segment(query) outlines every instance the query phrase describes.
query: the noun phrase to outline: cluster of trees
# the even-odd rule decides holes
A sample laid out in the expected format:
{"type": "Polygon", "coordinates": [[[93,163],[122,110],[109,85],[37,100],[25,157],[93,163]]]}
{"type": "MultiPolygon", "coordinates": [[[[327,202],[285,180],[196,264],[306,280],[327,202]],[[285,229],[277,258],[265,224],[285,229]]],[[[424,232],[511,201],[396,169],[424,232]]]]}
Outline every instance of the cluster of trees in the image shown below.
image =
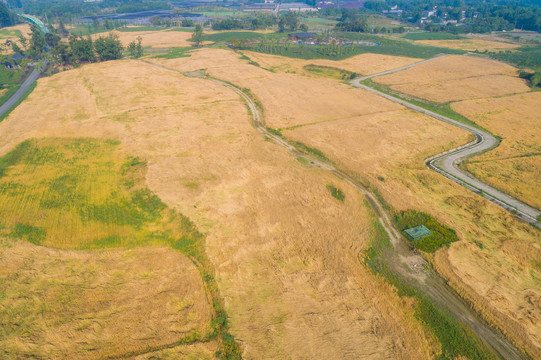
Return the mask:
{"type": "Polygon", "coordinates": [[[377,26],[373,24],[369,23],[367,16],[362,14],[355,9],[342,9],[342,15],[337,24],[335,29],[342,31],[352,32],[375,33],[380,33],[393,32],[402,33],[406,30],[403,26],[395,28],[389,29],[383,26],[377,26]]]}
{"type": "Polygon", "coordinates": [[[273,14],[253,14],[255,15],[246,18],[238,19],[226,19],[214,21],[211,26],[213,30],[228,30],[245,29],[249,30],[266,29],[274,25],[278,22],[277,16],[273,14]]]}
{"type": "MultiPolygon", "coordinates": [[[[63,65],[71,65],[80,63],[114,60],[122,57],[123,47],[117,35],[111,34],[104,37],[100,37],[95,40],[89,37],[83,38],[71,35],[67,44],[59,41],[50,50],[50,54],[53,62],[63,65]]],[[[129,44],[128,49],[133,56],[142,55],[142,49],[139,38],[138,43],[129,44]]]]}
{"type": "Polygon", "coordinates": [[[0,27],[12,26],[13,25],[17,23],[17,19],[15,14],[7,8],[7,6],[2,2],[0,2],[0,27]]]}

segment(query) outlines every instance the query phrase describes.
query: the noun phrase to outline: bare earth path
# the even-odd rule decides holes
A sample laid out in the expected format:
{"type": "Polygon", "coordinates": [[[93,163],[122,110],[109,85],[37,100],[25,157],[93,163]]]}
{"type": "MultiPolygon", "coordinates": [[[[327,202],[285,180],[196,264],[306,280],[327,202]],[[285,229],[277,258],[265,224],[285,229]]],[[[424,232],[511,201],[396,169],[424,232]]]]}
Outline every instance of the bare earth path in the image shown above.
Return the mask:
{"type": "Polygon", "coordinates": [[[541,224],[537,220],[541,215],[541,211],[528,205],[513,197],[487,184],[476,178],[471,174],[461,169],[459,165],[466,159],[490,150],[498,145],[498,140],[491,134],[487,132],[425,109],[362,84],[361,81],[374,77],[388,74],[406,69],[439,58],[439,56],[403,67],[368,76],[358,78],[351,81],[352,86],[368,91],[421,113],[463,129],[475,135],[477,139],[473,142],[430,157],[425,160],[427,166],[468,189],[475,192],[505,209],[511,212],[521,219],[540,228],[541,224]]]}
{"type": "Polygon", "coordinates": [[[493,328],[480,318],[462,298],[447,286],[443,280],[433,271],[421,273],[411,269],[407,264],[413,262],[417,264],[426,264],[425,260],[419,255],[414,253],[402,239],[399,233],[393,226],[389,216],[375,196],[358,182],[340,170],[330,165],[302,152],[281,138],[268,132],[263,122],[257,107],[252,99],[234,85],[217,79],[210,79],[233,90],[243,98],[252,113],[254,127],[263,135],[297,155],[302,154],[313,165],[329,171],[357,188],[366,198],[390,238],[393,245],[393,249],[384,254],[386,264],[392,269],[395,274],[430,297],[434,301],[441,306],[445,307],[458,319],[475,333],[487,347],[491,349],[497,357],[508,360],[517,359],[527,359],[529,358],[507,340],[500,332],[493,328]]]}

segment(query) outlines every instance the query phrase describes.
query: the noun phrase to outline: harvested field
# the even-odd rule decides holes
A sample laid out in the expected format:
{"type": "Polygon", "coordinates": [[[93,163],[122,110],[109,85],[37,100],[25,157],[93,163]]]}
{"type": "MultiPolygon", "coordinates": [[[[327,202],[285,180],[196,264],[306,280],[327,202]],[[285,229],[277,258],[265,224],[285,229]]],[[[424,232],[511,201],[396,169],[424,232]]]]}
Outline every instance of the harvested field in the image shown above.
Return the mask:
{"type": "Polygon", "coordinates": [[[530,90],[526,82],[518,77],[516,68],[503,63],[488,59],[465,56],[446,56],[400,72],[373,78],[375,82],[389,86],[394,90],[432,101],[439,102],[446,102],[507,95],[526,92],[530,90]]]}
{"type": "Polygon", "coordinates": [[[146,352],[148,347],[158,347],[176,342],[196,332],[202,334],[210,331],[210,310],[200,276],[190,260],[176,251],[164,248],[148,247],[130,250],[80,251],[57,250],[38,246],[22,241],[7,240],[0,239],[0,351],[1,358],[57,358],[100,359],[135,352],[146,352]]]}
{"type": "Polygon", "coordinates": [[[537,208],[541,208],[541,199],[538,192],[541,187],[541,145],[539,141],[541,137],[541,129],[539,125],[539,105],[541,101],[541,93],[537,92],[490,99],[469,100],[451,104],[452,109],[465,116],[497,135],[502,137],[502,143],[495,149],[471,160],[464,165],[466,169],[490,184],[505,191],[537,208]]]}
{"type": "Polygon", "coordinates": [[[258,63],[263,67],[278,72],[288,72],[305,73],[302,68],[306,65],[310,64],[333,67],[350,71],[362,75],[369,75],[408,65],[423,60],[412,58],[375,54],[362,54],[338,61],[322,59],[315,59],[309,60],[295,59],[279,56],[247,51],[242,52],[253,61],[258,63]]]}
{"type": "MultiPolygon", "coordinates": [[[[41,79],[33,93],[0,124],[0,154],[4,154],[29,137],[91,137],[120,139],[120,153],[138,156],[149,161],[145,184],[167,204],[192,219],[200,230],[206,234],[206,251],[216,270],[215,275],[226,304],[232,334],[242,342],[245,358],[323,357],[336,360],[354,354],[363,357],[400,358],[428,358],[438,351],[438,347],[413,316],[411,304],[407,299],[400,299],[392,289],[359,263],[358,255],[368,244],[372,229],[367,211],[358,192],[349,185],[318,169],[307,169],[280,147],[266,141],[253,129],[245,106],[234,92],[208,80],[184,77],[179,73],[137,61],[119,61],[90,65],[41,79]],[[346,195],[343,202],[333,198],[325,186],[331,182],[346,195]]],[[[184,71],[208,68],[210,73],[233,74],[233,66],[242,77],[242,69],[256,69],[245,77],[270,73],[240,60],[238,55],[228,51],[201,49],[189,58],[156,61],[162,65],[172,65],[184,71]]],[[[194,348],[204,357],[205,349],[194,348]]]]}
{"type": "Polygon", "coordinates": [[[490,51],[511,50],[519,47],[519,44],[514,44],[506,42],[497,41],[481,39],[473,38],[475,39],[443,40],[420,40],[415,42],[429,45],[469,51],[476,51],[481,52],[490,51]]]}

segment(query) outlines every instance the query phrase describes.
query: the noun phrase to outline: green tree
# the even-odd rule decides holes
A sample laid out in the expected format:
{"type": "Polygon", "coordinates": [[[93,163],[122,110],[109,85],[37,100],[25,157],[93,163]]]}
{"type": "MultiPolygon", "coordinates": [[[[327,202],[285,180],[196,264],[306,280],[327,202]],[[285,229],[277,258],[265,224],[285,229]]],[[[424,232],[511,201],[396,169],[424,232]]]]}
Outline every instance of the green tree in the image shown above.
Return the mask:
{"type": "Polygon", "coordinates": [[[296,13],[289,11],[282,15],[281,20],[283,19],[283,26],[286,28],[291,31],[295,31],[298,25],[298,17],[296,13]]]}
{"type": "Polygon", "coordinates": [[[95,56],[94,52],[92,39],[89,37],[85,39],[72,35],[69,40],[70,47],[74,60],[80,63],[83,62],[91,62],[95,61],[95,56]]]}
{"type": "Polygon", "coordinates": [[[31,30],[31,34],[29,52],[33,58],[37,59],[46,48],[46,44],[45,37],[43,33],[38,26],[32,24],[31,30]]]}
{"type": "Polygon", "coordinates": [[[201,25],[202,24],[196,24],[195,27],[194,31],[192,35],[191,39],[194,43],[195,48],[196,47],[199,47],[201,42],[202,42],[203,36],[203,29],[201,25]]]}
{"type": "Polygon", "coordinates": [[[72,63],[73,55],[70,48],[67,44],[60,42],[57,45],[51,49],[51,56],[53,61],[60,64],[65,65],[71,64],[72,63]]]}
{"type": "Polygon", "coordinates": [[[139,35],[137,38],[137,42],[135,41],[129,43],[127,49],[131,57],[138,58],[142,56],[143,54],[143,49],[141,43],[142,39],[139,35]]]}
{"type": "Polygon", "coordinates": [[[122,57],[122,53],[123,47],[117,35],[111,34],[105,37],[100,37],[94,41],[94,48],[100,60],[101,61],[105,61],[114,60],[118,59],[122,57]]]}

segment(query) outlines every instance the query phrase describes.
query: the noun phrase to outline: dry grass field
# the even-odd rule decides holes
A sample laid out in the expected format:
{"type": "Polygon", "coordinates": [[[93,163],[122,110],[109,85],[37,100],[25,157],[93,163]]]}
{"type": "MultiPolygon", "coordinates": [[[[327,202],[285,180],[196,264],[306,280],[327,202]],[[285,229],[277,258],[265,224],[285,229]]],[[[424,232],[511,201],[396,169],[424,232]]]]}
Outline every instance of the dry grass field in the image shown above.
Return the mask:
{"type": "Polygon", "coordinates": [[[264,68],[279,72],[293,72],[302,74],[306,74],[303,68],[306,65],[311,64],[323,66],[327,66],[347,70],[362,75],[369,75],[408,65],[423,60],[419,59],[368,53],[357,55],[340,61],[321,59],[304,60],[302,59],[293,59],[280,56],[260,53],[247,51],[243,51],[244,54],[264,68]]]}
{"type": "Polygon", "coordinates": [[[465,164],[465,168],[476,176],[524,201],[537,208],[541,208],[541,198],[538,193],[541,188],[541,131],[539,116],[539,105],[541,101],[541,93],[537,92],[489,99],[468,100],[452,104],[452,109],[472,120],[497,135],[502,137],[502,143],[495,149],[471,160],[465,164]]]}
{"type": "MultiPolygon", "coordinates": [[[[111,31],[112,34],[117,35],[124,46],[126,46],[131,42],[136,41],[138,37],[142,37],[142,46],[145,47],[149,46],[155,48],[185,47],[192,46],[192,42],[188,41],[191,37],[193,33],[181,31],[164,30],[160,31],[131,31],[127,32],[115,31],[111,31]]],[[[109,34],[107,33],[100,33],[92,35],[93,39],[109,34]]]]}
{"type": "MultiPolygon", "coordinates": [[[[86,137],[119,139],[119,154],[137,156],[149,161],[145,184],[169,206],[190,218],[206,236],[206,252],[215,269],[220,291],[225,301],[232,333],[242,344],[245,358],[323,357],[328,359],[356,356],[378,358],[428,358],[438,351],[438,347],[413,316],[411,304],[407,299],[400,299],[392,289],[359,263],[358,253],[368,246],[372,230],[369,216],[360,196],[351,186],[320,170],[306,168],[283,149],[263,139],[251,126],[247,109],[234,92],[211,81],[186,77],[174,71],[137,61],[117,61],[86,66],[39,80],[37,89],[0,124],[0,155],[4,155],[25,139],[62,136],[71,138],[86,137]],[[344,203],[332,197],[326,187],[330,183],[342,189],[346,196],[344,203]]],[[[203,49],[188,58],[156,62],[186,71],[204,68],[222,75],[254,68],[254,73],[242,74],[248,78],[271,73],[248,64],[231,51],[203,49]]],[[[143,356],[160,356],[174,358],[181,350],[173,349],[143,356]]],[[[189,348],[203,358],[209,352],[195,344],[189,348]]],[[[341,85],[335,88],[348,93],[351,89],[341,85]]],[[[314,84],[332,84],[324,80],[314,84]]]]}
{"type": "Polygon", "coordinates": [[[478,38],[467,38],[469,39],[447,40],[419,40],[414,42],[434,46],[443,47],[468,51],[476,51],[480,52],[491,51],[500,51],[511,50],[519,47],[519,44],[514,44],[506,42],[482,39],[478,38]]]}
{"type": "MultiPolygon", "coordinates": [[[[522,346],[528,348],[531,354],[539,354],[541,329],[532,317],[528,318],[523,314],[538,314],[541,290],[537,280],[541,275],[538,261],[541,239],[538,232],[520,222],[498,207],[427,169],[423,163],[425,157],[471,140],[468,134],[453,127],[406,110],[401,107],[331,80],[285,73],[273,73],[240,61],[238,55],[221,50],[201,50],[193,53],[190,58],[155,61],[183,71],[205,68],[211,75],[231,81],[252,91],[263,105],[267,124],[272,127],[285,129],[284,134],[319,149],[346,169],[356,173],[376,188],[396,210],[412,208],[431,213],[441,222],[457,230],[462,241],[452,245],[449,250],[440,250],[435,258],[435,264],[460,292],[470,299],[522,346]],[[502,275],[506,277],[505,286],[501,284],[502,275]],[[514,246],[510,246],[508,239],[512,239],[514,246]],[[524,249],[526,255],[516,249],[524,249]],[[375,112],[371,106],[380,110],[375,112]]],[[[464,57],[446,57],[397,74],[416,71],[400,78],[404,82],[413,81],[419,77],[427,81],[445,82],[458,78],[466,82],[472,76],[490,77],[501,76],[511,79],[511,88],[515,80],[520,81],[521,92],[528,90],[521,80],[514,78],[517,69],[504,64],[483,59],[464,57]]],[[[283,64],[287,64],[288,59],[282,59],[283,64]]]]}
{"type": "Polygon", "coordinates": [[[525,81],[517,77],[517,69],[507,64],[488,59],[465,56],[447,56],[420,65],[412,68],[384,76],[373,78],[375,82],[389,86],[394,90],[432,101],[445,103],[446,102],[507,95],[526,92],[530,90],[525,81]]]}
{"type": "MultiPolygon", "coordinates": [[[[0,358],[95,359],[146,351],[147,347],[157,347],[174,343],[195,332],[204,334],[210,331],[210,311],[201,279],[191,261],[176,251],[164,248],[147,247],[130,250],[84,251],[60,250],[37,246],[27,242],[2,239],[0,246],[0,358]]],[[[182,351],[190,351],[187,346],[182,351]]]]}

